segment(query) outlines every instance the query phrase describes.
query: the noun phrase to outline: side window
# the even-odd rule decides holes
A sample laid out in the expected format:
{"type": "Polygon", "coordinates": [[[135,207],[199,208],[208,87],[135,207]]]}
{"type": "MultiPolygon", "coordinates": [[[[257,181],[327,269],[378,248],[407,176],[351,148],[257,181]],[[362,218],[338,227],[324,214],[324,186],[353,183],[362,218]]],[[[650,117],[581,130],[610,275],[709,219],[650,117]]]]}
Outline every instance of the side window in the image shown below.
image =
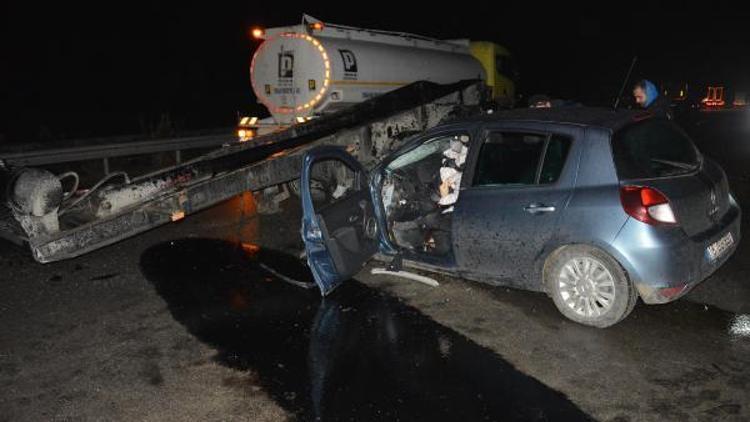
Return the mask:
{"type": "Polygon", "coordinates": [[[572,141],[569,137],[556,134],[552,134],[548,143],[539,179],[539,184],[548,184],[555,183],[558,179],[562,171],[572,141]]]}
{"type": "Polygon", "coordinates": [[[490,132],[480,150],[473,182],[473,186],[510,185],[531,185],[555,183],[560,177],[572,142],[571,138],[563,135],[555,134],[550,135],[515,132],[490,132]]]}
{"type": "Polygon", "coordinates": [[[445,136],[440,136],[430,139],[418,146],[402,154],[389,163],[387,167],[387,171],[404,170],[404,171],[432,164],[432,167],[430,176],[434,176],[440,166],[443,152],[449,149],[452,140],[458,139],[458,135],[449,135],[445,136]]]}
{"type": "Polygon", "coordinates": [[[489,132],[480,150],[473,182],[473,186],[500,185],[532,185],[536,183],[537,172],[546,141],[547,135],[512,132],[489,132]]]}

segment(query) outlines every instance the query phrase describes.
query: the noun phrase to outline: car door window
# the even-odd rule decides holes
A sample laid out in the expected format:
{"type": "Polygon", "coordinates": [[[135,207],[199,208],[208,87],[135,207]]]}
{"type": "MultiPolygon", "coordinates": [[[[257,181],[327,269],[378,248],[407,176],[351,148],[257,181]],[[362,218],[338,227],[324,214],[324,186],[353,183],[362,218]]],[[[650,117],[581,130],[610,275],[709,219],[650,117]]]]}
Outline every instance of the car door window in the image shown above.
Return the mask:
{"type": "Polygon", "coordinates": [[[551,184],[557,181],[561,173],[569,151],[571,143],[571,138],[557,134],[553,134],[549,139],[540,173],[539,184],[551,184]]]}
{"type": "Polygon", "coordinates": [[[473,186],[494,186],[499,185],[522,186],[555,183],[561,174],[572,140],[566,136],[555,134],[550,135],[546,134],[503,131],[489,132],[480,150],[473,179],[473,186]]]}
{"type": "Polygon", "coordinates": [[[544,150],[546,135],[515,132],[489,132],[480,150],[473,185],[477,186],[498,185],[531,185],[536,183],[537,170],[544,150]]]}

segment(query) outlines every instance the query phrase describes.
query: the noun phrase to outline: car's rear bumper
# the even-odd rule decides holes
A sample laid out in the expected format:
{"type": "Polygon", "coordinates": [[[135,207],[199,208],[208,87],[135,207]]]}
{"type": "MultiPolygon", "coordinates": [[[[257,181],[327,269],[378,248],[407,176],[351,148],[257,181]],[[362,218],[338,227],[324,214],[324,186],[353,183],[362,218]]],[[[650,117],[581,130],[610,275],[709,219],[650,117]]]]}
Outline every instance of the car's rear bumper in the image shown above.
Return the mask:
{"type": "Polygon", "coordinates": [[[620,260],[639,292],[644,302],[650,304],[666,303],[675,300],[689,292],[693,287],[707,278],[729,259],[736,249],[740,239],[740,207],[733,206],[717,224],[708,231],[697,236],[689,237],[678,227],[652,226],[631,218],[625,224],[613,243],[620,260]],[[732,236],[733,244],[714,260],[709,259],[707,247],[725,236],[729,231],[732,236]]]}

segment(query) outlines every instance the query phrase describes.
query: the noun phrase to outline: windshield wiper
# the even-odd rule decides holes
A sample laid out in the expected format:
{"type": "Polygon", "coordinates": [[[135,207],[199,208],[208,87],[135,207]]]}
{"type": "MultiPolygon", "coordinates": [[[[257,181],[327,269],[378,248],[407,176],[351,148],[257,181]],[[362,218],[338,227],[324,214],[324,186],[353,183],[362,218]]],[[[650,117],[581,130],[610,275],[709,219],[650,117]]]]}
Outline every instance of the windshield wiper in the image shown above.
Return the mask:
{"type": "Polygon", "coordinates": [[[700,164],[693,164],[676,161],[660,159],[656,158],[649,159],[652,162],[669,165],[680,169],[689,170],[694,170],[698,168],[700,164]]]}

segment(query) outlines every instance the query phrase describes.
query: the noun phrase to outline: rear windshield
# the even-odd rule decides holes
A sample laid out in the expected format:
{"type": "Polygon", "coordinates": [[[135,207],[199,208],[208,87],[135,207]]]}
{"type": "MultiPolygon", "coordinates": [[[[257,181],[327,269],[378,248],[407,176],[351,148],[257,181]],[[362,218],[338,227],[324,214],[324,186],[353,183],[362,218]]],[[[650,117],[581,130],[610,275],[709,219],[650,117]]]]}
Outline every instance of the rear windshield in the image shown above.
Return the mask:
{"type": "Polygon", "coordinates": [[[614,135],[612,142],[613,157],[620,180],[632,179],[665,177],[689,173],[697,169],[700,165],[701,158],[699,152],[692,142],[676,125],[669,121],[657,119],[650,119],[623,128],[614,135]]]}

